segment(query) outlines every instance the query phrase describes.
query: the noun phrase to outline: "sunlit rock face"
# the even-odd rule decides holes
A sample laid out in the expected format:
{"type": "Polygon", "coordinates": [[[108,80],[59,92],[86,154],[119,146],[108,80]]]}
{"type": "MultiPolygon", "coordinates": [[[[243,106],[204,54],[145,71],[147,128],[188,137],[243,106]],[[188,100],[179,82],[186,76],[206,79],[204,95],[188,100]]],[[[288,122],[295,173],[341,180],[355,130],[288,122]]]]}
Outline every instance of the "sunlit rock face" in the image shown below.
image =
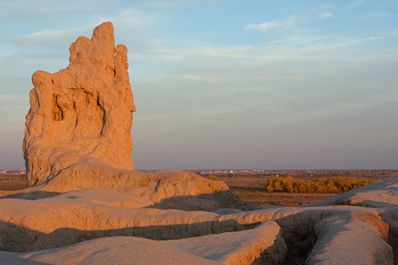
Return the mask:
{"type": "Polygon", "coordinates": [[[70,63],[68,67],[53,74],[42,71],[38,71],[33,74],[32,79],[34,86],[30,93],[30,109],[26,117],[26,126],[23,147],[27,170],[29,185],[34,185],[45,181],[58,174],[61,170],[81,162],[94,162],[120,169],[133,169],[131,127],[132,129],[132,114],[135,109],[128,73],[127,48],[121,44],[115,46],[113,28],[111,22],[106,22],[95,28],[91,39],[84,37],[79,37],[70,47],[70,63]]]}

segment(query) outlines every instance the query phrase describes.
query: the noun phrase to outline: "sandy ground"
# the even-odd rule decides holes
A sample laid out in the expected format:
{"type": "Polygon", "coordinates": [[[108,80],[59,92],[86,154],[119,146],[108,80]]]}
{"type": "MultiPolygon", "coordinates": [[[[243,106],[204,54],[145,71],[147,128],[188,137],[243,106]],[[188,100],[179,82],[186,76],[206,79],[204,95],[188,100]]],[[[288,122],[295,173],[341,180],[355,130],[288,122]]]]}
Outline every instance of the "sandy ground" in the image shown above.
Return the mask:
{"type": "Polygon", "coordinates": [[[232,188],[232,191],[242,200],[252,203],[260,205],[269,205],[292,206],[296,206],[307,205],[317,201],[325,199],[335,195],[336,194],[329,194],[307,193],[302,193],[298,194],[292,193],[271,193],[259,190],[253,189],[246,189],[232,188]]]}
{"type": "Polygon", "coordinates": [[[4,173],[0,173],[0,190],[7,190],[7,191],[23,189],[26,187],[27,183],[27,179],[25,174],[4,173]]]}

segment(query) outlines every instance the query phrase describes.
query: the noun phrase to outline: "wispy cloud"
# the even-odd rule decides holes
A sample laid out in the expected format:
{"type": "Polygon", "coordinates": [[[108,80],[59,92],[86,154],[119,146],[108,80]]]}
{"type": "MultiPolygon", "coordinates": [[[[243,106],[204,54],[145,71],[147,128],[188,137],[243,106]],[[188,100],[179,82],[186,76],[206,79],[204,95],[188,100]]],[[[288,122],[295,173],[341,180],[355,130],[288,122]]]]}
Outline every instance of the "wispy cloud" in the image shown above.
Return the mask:
{"type": "Polygon", "coordinates": [[[221,45],[197,46],[181,48],[172,43],[164,43],[160,46],[147,50],[149,56],[156,58],[170,61],[177,65],[186,63],[188,68],[197,65],[205,65],[220,66],[225,64],[224,67],[229,68],[235,66],[235,62],[240,66],[254,65],[262,63],[280,62],[284,61],[331,62],[354,62],[378,59],[393,60],[392,54],[396,54],[398,52],[389,50],[368,52],[364,54],[362,47],[387,37],[382,35],[374,35],[366,37],[319,36],[316,38],[294,34],[281,39],[277,41],[268,42],[262,45],[231,45],[233,46],[221,45]],[[197,63],[192,64],[193,61],[197,61],[197,63]]]}
{"type": "Polygon", "coordinates": [[[55,47],[69,43],[81,35],[90,36],[93,28],[102,22],[108,21],[112,21],[113,23],[120,31],[125,30],[131,31],[135,29],[141,29],[153,24],[157,18],[142,11],[132,8],[120,9],[114,16],[103,16],[92,19],[91,22],[87,23],[83,26],[60,29],[48,29],[29,33],[12,37],[9,41],[14,44],[23,45],[35,45],[55,47]]]}
{"type": "Polygon", "coordinates": [[[117,26],[125,29],[126,28],[130,29],[139,28],[143,28],[152,25],[159,20],[159,17],[148,13],[138,9],[130,8],[125,8],[120,10],[116,15],[112,16],[101,17],[99,20],[102,22],[105,21],[111,21],[117,26]]]}
{"type": "Polygon", "coordinates": [[[64,29],[49,29],[26,34],[13,37],[9,40],[14,44],[25,45],[37,45],[54,46],[54,44],[63,44],[69,42],[77,36],[85,34],[91,30],[91,25],[84,25],[86,26],[64,29]]]}
{"type": "Polygon", "coordinates": [[[326,6],[323,6],[312,9],[305,14],[297,15],[292,15],[288,17],[283,19],[267,21],[260,23],[249,24],[243,27],[248,30],[255,30],[259,31],[264,32],[275,30],[288,29],[296,27],[302,23],[308,22],[315,19],[325,19],[333,17],[334,15],[330,9],[326,6]]]}
{"type": "MultiPolygon", "coordinates": [[[[56,7],[48,0],[38,1],[42,4],[26,10],[28,0],[6,5],[0,1],[0,19],[3,23],[0,58],[1,72],[0,122],[1,146],[8,145],[4,130],[12,126],[4,124],[19,121],[21,138],[23,133],[23,116],[28,108],[28,89],[32,87],[29,75],[38,67],[50,72],[64,67],[67,63],[68,45],[80,35],[90,36],[93,27],[102,21],[110,20],[114,23],[117,42],[125,43],[129,49],[130,73],[138,110],[135,119],[134,133],[137,140],[137,160],[146,152],[149,168],[156,159],[147,151],[152,145],[155,154],[168,151],[166,143],[177,143],[181,137],[187,137],[187,142],[199,144],[190,146],[186,155],[174,156],[180,160],[191,155],[193,149],[202,148],[205,152],[221,150],[218,157],[228,157],[228,154],[242,152],[225,152],[226,148],[242,143],[241,150],[248,150],[247,158],[254,161],[260,157],[262,161],[275,156],[275,150],[301,144],[304,151],[310,146],[321,146],[322,151],[335,145],[329,143],[342,140],[333,133],[339,129],[347,135],[346,130],[356,130],[359,123],[370,124],[363,134],[373,140],[361,143],[376,143],[370,132],[380,135],[380,129],[393,140],[385,142],[396,148],[395,137],[398,127],[389,121],[394,119],[398,104],[397,77],[394,70],[398,68],[397,31],[392,31],[396,16],[389,18],[393,8],[377,8],[382,4],[368,1],[349,1],[315,6],[309,2],[286,6],[280,5],[274,10],[273,3],[247,6],[247,10],[241,10],[241,4],[178,0],[122,1],[118,3],[89,1],[84,3],[71,3],[56,7]],[[282,144],[262,149],[270,151],[252,155],[259,145],[273,142],[282,144]],[[389,17],[363,27],[365,15],[372,18],[389,17]],[[225,22],[213,27],[219,20],[220,12],[225,22]],[[230,7],[243,15],[235,18],[230,7]],[[318,137],[326,138],[324,142],[312,142],[318,137]],[[208,8],[198,10],[198,6],[207,4],[208,8]],[[385,118],[386,122],[380,122],[378,117],[385,118]],[[347,119],[347,126],[339,121],[347,119]],[[363,122],[358,122],[358,118],[363,117],[363,122]],[[300,130],[304,136],[300,139],[300,130]],[[203,16],[209,17],[205,22],[203,16]]],[[[301,152],[292,153],[293,161],[301,152]]],[[[333,154],[338,156],[344,148],[333,154]]]]}
{"type": "Polygon", "coordinates": [[[293,26],[297,23],[297,19],[293,17],[289,18],[280,20],[276,20],[255,24],[249,24],[245,26],[245,29],[251,30],[255,30],[263,32],[273,30],[280,29],[289,28],[293,26]]]}
{"type": "Polygon", "coordinates": [[[346,5],[346,9],[357,8],[355,7],[361,6],[364,2],[364,0],[352,0],[349,2],[350,3],[346,5]]]}
{"type": "Polygon", "coordinates": [[[388,12],[367,12],[363,14],[362,13],[361,17],[366,18],[384,18],[397,16],[397,14],[396,13],[388,12]]]}
{"type": "Polygon", "coordinates": [[[329,18],[333,17],[333,13],[330,11],[324,11],[326,12],[322,12],[319,16],[319,17],[324,18],[329,18]]]}

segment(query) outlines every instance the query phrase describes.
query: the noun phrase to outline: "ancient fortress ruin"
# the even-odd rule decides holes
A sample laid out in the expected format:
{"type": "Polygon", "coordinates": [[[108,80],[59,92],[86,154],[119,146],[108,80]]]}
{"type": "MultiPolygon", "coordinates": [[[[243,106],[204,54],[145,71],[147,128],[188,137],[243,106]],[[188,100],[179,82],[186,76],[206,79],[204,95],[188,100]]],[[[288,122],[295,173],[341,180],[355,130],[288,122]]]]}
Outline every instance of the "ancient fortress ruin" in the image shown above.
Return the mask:
{"type": "Polygon", "coordinates": [[[115,45],[113,26],[109,21],[95,28],[92,38],[80,37],[70,46],[70,63],[68,67],[53,74],[42,71],[38,71],[33,74],[32,79],[34,86],[30,93],[30,110],[26,117],[26,128],[23,146],[26,163],[29,185],[34,185],[52,178],[62,170],[76,163],[90,161],[101,163],[120,169],[133,170],[133,161],[131,157],[132,145],[131,129],[132,125],[132,114],[135,110],[128,72],[127,47],[121,44],[115,45]]]}
{"type": "Polygon", "coordinates": [[[147,172],[133,171],[131,130],[134,105],[128,74],[127,48],[123,45],[114,45],[113,25],[108,22],[95,28],[92,38],[80,37],[70,47],[70,66],[54,74],[38,71],[32,77],[34,87],[30,94],[30,109],[26,119],[26,130],[23,145],[29,183],[29,188],[16,191],[0,191],[0,265],[25,264],[54,264],[65,265],[86,264],[105,265],[109,264],[170,265],[203,265],[304,264],[385,265],[398,264],[398,177],[387,179],[365,187],[341,194],[307,207],[254,206],[236,198],[224,182],[207,179],[191,172],[179,171],[165,171],[147,172]]]}

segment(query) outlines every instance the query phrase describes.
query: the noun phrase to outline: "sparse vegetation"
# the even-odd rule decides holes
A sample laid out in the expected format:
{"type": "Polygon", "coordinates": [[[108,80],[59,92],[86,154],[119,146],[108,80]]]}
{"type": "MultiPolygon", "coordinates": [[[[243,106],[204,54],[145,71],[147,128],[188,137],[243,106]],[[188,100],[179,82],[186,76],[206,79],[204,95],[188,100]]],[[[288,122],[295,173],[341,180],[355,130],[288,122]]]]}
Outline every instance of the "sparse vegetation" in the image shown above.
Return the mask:
{"type": "MultiPolygon", "coordinates": [[[[241,170],[237,169],[232,170],[228,169],[218,169],[214,170],[201,170],[196,172],[207,178],[214,179],[211,175],[216,177],[218,181],[224,181],[235,194],[241,199],[255,204],[264,205],[277,205],[292,206],[307,205],[316,201],[322,200],[332,196],[338,192],[344,191],[380,180],[398,175],[398,170],[342,170],[336,169],[330,170],[324,169],[280,170],[255,170],[245,169],[241,170]],[[290,177],[294,180],[298,179],[300,180],[313,181],[321,183],[326,181],[326,185],[318,184],[324,188],[313,189],[309,188],[297,188],[298,192],[290,192],[276,191],[273,187],[272,192],[268,192],[264,185],[266,180],[274,177],[285,178],[290,177]],[[351,181],[352,185],[348,185],[350,179],[354,179],[358,181],[351,181]],[[343,188],[332,188],[332,184],[334,187],[343,185],[343,188]],[[333,182],[328,186],[327,179],[333,182]],[[342,182],[338,185],[334,182],[342,182]],[[326,187],[334,191],[328,191],[326,187]],[[344,181],[339,181],[344,178],[344,181]]],[[[305,183],[302,187],[310,184],[305,183]]]]}
{"type": "Polygon", "coordinates": [[[217,176],[213,175],[211,175],[210,174],[209,179],[212,180],[216,181],[217,180],[217,176]]]}
{"type": "Polygon", "coordinates": [[[267,192],[276,192],[299,193],[336,193],[345,192],[350,190],[356,188],[367,185],[375,181],[370,180],[366,180],[354,178],[345,178],[341,177],[326,179],[328,178],[310,179],[305,179],[289,177],[268,177],[265,182],[265,188],[267,192]]]}

